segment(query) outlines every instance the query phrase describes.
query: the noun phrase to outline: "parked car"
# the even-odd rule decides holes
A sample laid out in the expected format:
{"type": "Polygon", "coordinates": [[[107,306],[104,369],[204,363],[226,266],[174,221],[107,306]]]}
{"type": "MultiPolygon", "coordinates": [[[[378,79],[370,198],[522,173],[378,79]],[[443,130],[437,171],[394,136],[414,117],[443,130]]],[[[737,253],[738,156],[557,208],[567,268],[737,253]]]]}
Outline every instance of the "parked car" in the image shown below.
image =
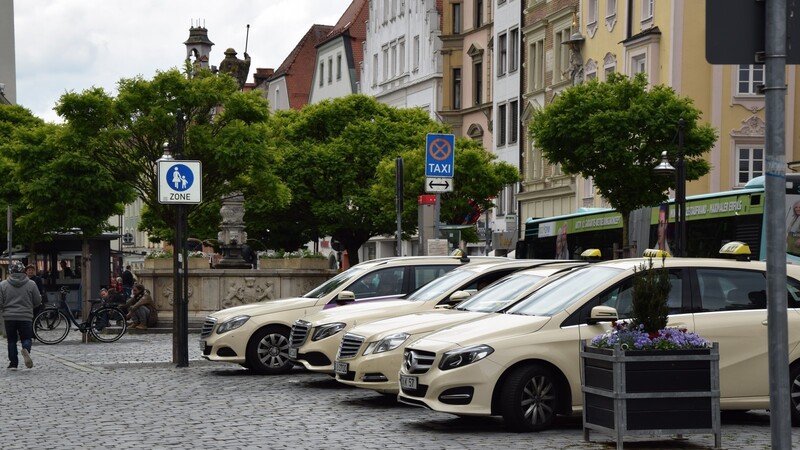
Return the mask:
{"type": "Polygon", "coordinates": [[[334,365],[337,380],[345,384],[377,391],[386,394],[397,394],[399,390],[399,370],[403,357],[403,351],[407,344],[435,331],[462,323],[472,322],[502,312],[549,281],[585,262],[553,261],[553,264],[544,264],[528,269],[518,271],[504,277],[450,309],[438,309],[400,316],[357,325],[343,336],[334,365]]]}
{"type": "Polygon", "coordinates": [[[355,325],[391,317],[452,306],[469,297],[471,292],[476,292],[481,288],[512,272],[542,263],[542,260],[530,260],[518,259],[498,262],[490,260],[476,262],[457,268],[402,299],[389,301],[364,303],[337,310],[320,311],[296,321],[292,327],[290,339],[289,358],[293,361],[312,371],[334,374],[334,362],[343,334],[355,325]]]}
{"type": "MultiPolygon", "coordinates": [[[[366,301],[395,299],[404,296],[456,267],[485,258],[461,258],[453,256],[437,257],[402,257],[371,260],[356,265],[332,278],[301,297],[278,300],[269,300],[225,309],[207,316],[201,332],[200,343],[203,359],[240,364],[258,373],[267,374],[285,373],[293,367],[288,357],[290,326],[298,319],[324,309],[366,301]]],[[[509,259],[497,257],[488,259],[504,261],[509,259]]]]}
{"type": "MultiPolygon", "coordinates": [[[[503,314],[432,333],[406,347],[400,373],[399,401],[457,415],[502,416],[511,430],[535,431],[549,428],[557,414],[570,414],[582,408],[580,357],[579,352],[582,342],[609,330],[611,321],[630,315],[633,270],[646,259],[626,259],[599,263],[578,268],[541,288],[503,314]]],[[[668,326],[684,328],[712,342],[719,342],[721,408],[725,410],[769,409],[769,387],[766,294],[766,264],[762,262],[709,259],[665,258],[672,286],[668,301],[670,312],[668,326]]],[[[793,422],[800,420],[800,266],[787,265],[788,342],[793,422]]]]}

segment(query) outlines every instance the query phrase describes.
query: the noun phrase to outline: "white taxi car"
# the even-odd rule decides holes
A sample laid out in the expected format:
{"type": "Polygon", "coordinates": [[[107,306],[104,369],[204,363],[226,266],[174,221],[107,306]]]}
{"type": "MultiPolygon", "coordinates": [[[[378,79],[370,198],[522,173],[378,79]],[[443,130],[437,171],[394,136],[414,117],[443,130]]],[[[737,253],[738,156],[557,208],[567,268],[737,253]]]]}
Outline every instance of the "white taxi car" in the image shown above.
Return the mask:
{"type": "Polygon", "coordinates": [[[404,348],[407,344],[435,331],[451,326],[484,318],[505,310],[550,280],[583,263],[553,260],[553,264],[545,264],[513,273],[497,281],[451,309],[439,309],[385,319],[356,326],[343,336],[334,366],[337,380],[345,384],[377,391],[386,394],[395,394],[399,392],[398,371],[402,361],[404,348]]]}
{"type": "MultiPolygon", "coordinates": [[[[258,373],[267,374],[285,373],[294,366],[288,358],[290,326],[298,319],[318,311],[369,299],[385,301],[401,297],[457,267],[476,260],[486,260],[486,258],[461,258],[453,256],[431,257],[422,256],[379,259],[367,261],[356,265],[332,278],[301,297],[278,300],[269,300],[225,309],[207,316],[204,322],[200,338],[202,357],[208,360],[240,364],[258,373]]],[[[492,260],[509,260],[506,258],[488,258],[492,260]]]]}
{"type": "Polygon", "coordinates": [[[541,264],[542,260],[507,259],[502,262],[488,260],[473,263],[457,268],[402,299],[378,302],[367,302],[335,310],[322,311],[298,320],[293,325],[290,339],[289,358],[312,371],[334,374],[334,361],[344,332],[356,325],[396,316],[451,306],[469,297],[470,291],[475,292],[502,277],[518,270],[541,264]]]}
{"type": "MultiPolygon", "coordinates": [[[[406,347],[400,373],[400,402],[458,415],[500,415],[512,430],[534,431],[548,428],[557,414],[570,414],[582,407],[580,358],[579,353],[581,343],[606,331],[615,317],[625,318],[629,313],[634,270],[644,259],[626,259],[599,263],[578,268],[546,285],[502,314],[432,333],[406,347]],[[611,313],[601,323],[589,319],[594,307],[595,320],[602,309],[611,313]]],[[[721,408],[730,410],[769,409],[769,391],[765,262],[714,259],[665,258],[672,286],[668,301],[670,312],[668,326],[685,328],[707,340],[719,343],[721,408]]],[[[788,342],[793,422],[800,420],[800,266],[790,264],[787,268],[788,342]]]]}

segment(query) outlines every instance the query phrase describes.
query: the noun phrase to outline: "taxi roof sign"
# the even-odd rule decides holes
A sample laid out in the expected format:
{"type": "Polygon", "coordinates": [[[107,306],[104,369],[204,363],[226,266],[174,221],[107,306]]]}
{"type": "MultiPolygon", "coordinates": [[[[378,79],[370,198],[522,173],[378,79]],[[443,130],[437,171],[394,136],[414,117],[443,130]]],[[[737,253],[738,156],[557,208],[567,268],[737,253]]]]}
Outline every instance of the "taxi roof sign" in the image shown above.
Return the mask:
{"type": "Polygon", "coordinates": [[[749,245],[743,242],[739,241],[731,241],[726,244],[720,249],[719,253],[723,255],[734,256],[749,256],[751,252],[749,245]]]}
{"type": "Polygon", "coordinates": [[[602,255],[600,250],[595,248],[591,248],[593,249],[588,249],[584,251],[580,254],[581,257],[585,259],[597,259],[601,258],[602,255]]]}
{"type": "Polygon", "coordinates": [[[657,258],[670,257],[672,256],[668,251],[659,249],[646,249],[643,253],[643,257],[652,258],[657,258]]]}

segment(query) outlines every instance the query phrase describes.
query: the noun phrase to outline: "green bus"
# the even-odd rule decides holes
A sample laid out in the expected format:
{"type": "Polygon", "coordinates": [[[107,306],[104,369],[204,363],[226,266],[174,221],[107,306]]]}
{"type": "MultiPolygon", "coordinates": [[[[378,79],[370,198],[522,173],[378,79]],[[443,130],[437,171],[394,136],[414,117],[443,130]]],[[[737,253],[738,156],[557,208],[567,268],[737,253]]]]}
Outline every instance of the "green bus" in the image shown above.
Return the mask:
{"type": "MultiPolygon", "coordinates": [[[[686,197],[686,255],[692,257],[716,257],[723,244],[732,241],[740,241],[749,245],[754,258],[766,259],[764,211],[765,190],[763,177],[756,177],[742,189],[686,197]]],[[[600,259],[615,259],[623,256],[621,214],[610,208],[596,208],[554,217],[528,219],[525,224],[524,239],[517,244],[516,258],[539,258],[578,259],[585,249],[600,249],[600,259]]],[[[632,256],[641,256],[646,249],[669,250],[675,246],[674,198],[659,206],[642,208],[631,213],[628,233],[632,256]]],[[[788,258],[800,257],[800,173],[787,174],[786,204],[787,250],[788,258]]]]}

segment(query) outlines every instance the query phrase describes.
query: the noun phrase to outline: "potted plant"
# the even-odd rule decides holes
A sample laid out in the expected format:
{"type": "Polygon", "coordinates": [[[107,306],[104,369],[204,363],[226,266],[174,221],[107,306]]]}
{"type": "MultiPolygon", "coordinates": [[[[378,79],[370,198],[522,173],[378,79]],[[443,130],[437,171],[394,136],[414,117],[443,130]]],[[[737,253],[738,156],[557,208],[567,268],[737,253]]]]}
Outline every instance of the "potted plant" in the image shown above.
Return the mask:
{"type": "Polygon", "coordinates": [[[721,437],[719,403],[719,345],[710,343],[688,330],[668,327],[668,311],[667,300],[671,286],[668,270],[663,261],[661,267],[654,267],[652,258],[635,269],[632,294],[632,317],[625,321],[615,321],[607,332],[586,342],[581,353],[583,365],[583,407],[584,439],[588,441],[590,430],[602,431],[614,435],[620,450],[625,434],[652,434],[657,431],[673,434],[698,433],[714,433],[716,447],[720,446],[721,437]]]}

